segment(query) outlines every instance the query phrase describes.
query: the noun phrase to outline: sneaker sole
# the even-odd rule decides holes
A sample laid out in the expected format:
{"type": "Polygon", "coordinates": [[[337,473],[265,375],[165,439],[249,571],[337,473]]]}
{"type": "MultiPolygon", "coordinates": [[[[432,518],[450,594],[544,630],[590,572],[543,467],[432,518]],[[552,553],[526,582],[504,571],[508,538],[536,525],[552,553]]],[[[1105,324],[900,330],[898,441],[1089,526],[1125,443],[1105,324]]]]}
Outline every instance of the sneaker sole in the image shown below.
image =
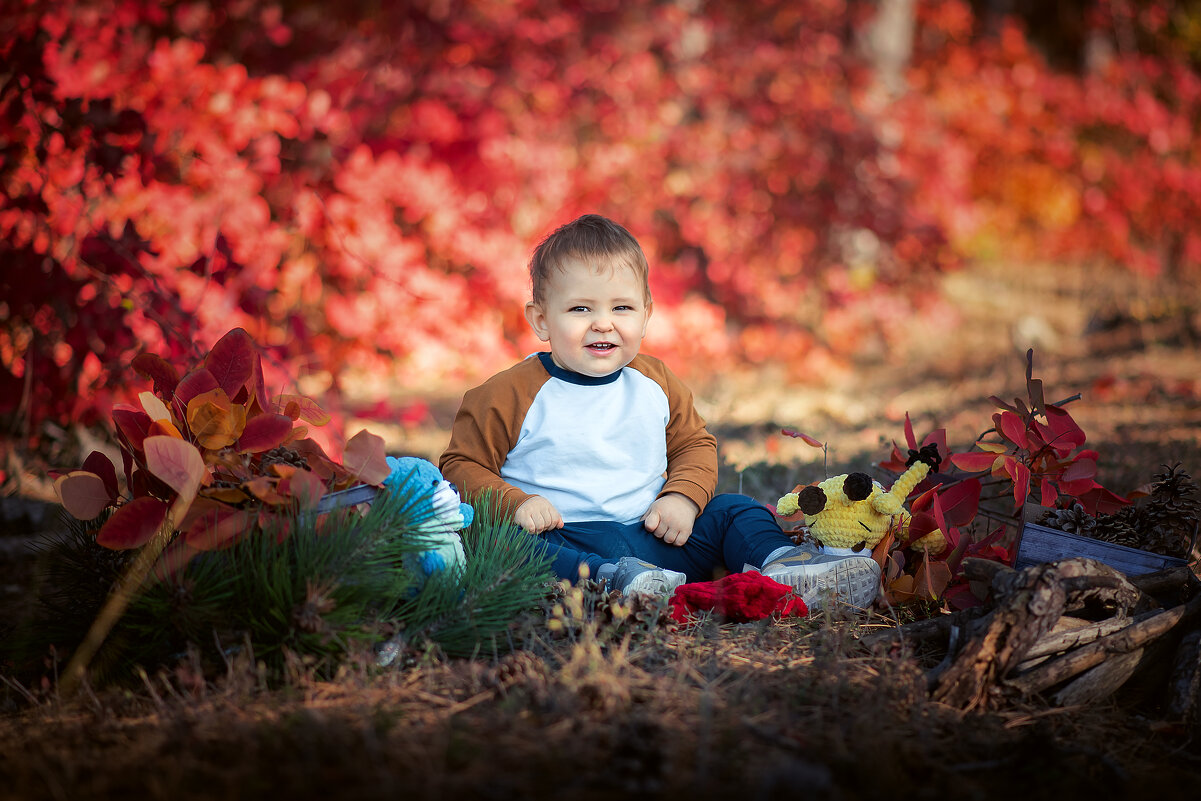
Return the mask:
{"type": "Polygon", "coordinates": [[[820,572],[783,570],[777,575],[768,575],[775,581],[791,586],[802,599],[811,612],[819,611],[828,600],[864,609],[873,602],[878,594],[880,573],[878,565],[873,559],[865,558],[849,558],[829,563],[829,568],[820,572]]]}
{"type": "Polygon", "coordinates": [[[644,574],[635,578],[625,590],[625,594],[636,593],[659,595],[672,595],[676,588],[686,582],[686,576],[677,573],[673,575],[667,574],[659,576],[644,574]]]}

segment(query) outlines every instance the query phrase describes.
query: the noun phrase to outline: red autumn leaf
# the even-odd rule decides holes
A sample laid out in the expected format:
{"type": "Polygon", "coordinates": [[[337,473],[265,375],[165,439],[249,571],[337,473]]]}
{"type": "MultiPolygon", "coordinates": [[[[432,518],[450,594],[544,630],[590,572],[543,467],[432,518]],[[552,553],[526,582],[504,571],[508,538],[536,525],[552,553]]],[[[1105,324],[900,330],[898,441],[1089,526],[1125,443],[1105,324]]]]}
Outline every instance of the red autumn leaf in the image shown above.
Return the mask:
{"type": "Polygon", "coordinates": [[[782,429],[781,433],[786,436],[803,439],[801,440],[812,447],[823,448],[824,444],[813,437],[802,432],[791,429],[782,429]]]}
{"type": "Polygon", "coordinates": [[[984,601],[972,592],[970,584],[964,580],[955,583],[945,591],[944,598],[951,607],[956,610],[961,610],[982,605],[984,601]]]}
{"type": "Polygon", "coordinates": [[[207,355],[204,365],[217,381],[218,385],[233,399],[252,377],[254,369],[254,357],[257,351],[256,345],[248,333],[242,328],[236,328],[229,331],[217,341],[207,355]]]}
{"type": "Polygon", "coordinates": [[[120,432],[125,438],[134,451],[141,452],[143,445],[143,441],[146,437],[149,428],[152,422],[149,416],[143,411],[125,407],[118,407],[113,409],[112,416],[114,422],[120,432]]]}
{"type": "Polygon", "coordinates": [[[134,357],[130,366],[139,374],[153,381],[153,393],[163,400],[169,400],[174,393],[180,378],[175,367],[165,359],[155,354],[144,352],[134,357]]]}
{"type": "Polygon", "coordinates": [[[111,499],[115,501],[119,493],[119,486],[115,466],[107,455],[99,451],[92,451],[84,461],[82,466],[82,470],[91,472],[99,476],[103,481],[111,499]]]}
{"type": "Polygon", "coordinates": [[[158,499],[147,496],[135,499],[119,508],[98,532],[96,540],[99,545],[116,550],[124,550],[140,547],[150,540],[160,529],[165,522],[169,508],[167,504],[158,499]]]}
{"type": "Polygon", "coordinates": [[[176,491],[183,507],[190,505],[207,471],[204,460],[196,446],[188,442],[168,436],[151,436],[144,441],[147,468],[150,473],[176,491]]]}
{"type": "Polygon", "coordinates": [[[330,415],[311,399],[305,396],[293,394],[281,394],[275,398],[275,407],[294,419],[299,419],[311,425],[320,426],[327,424],[330,420],[330,415]]]}
{"type": "Polygon", "coordinates": [[[245,536],[251,530],[254,516],[244,510],[223,506],[217,506],[204,511],[192,521],[184,536],[185,541],[189,547],[198,551],[220,550],[229,547],[245,536]]]}
{"type": "Polygon", "coordinates": [[[1086,458],[1082,458],[1083,454],[1081,454],[1071,463],[1067,467],[1060,476],[1060,482],[1075,482],[1084,479],[1091,479],[1095,477],[1097,473],[1097,464],[1095,459],[1086,458]]]}
{"type": "Polygon", "coordinates": [[[259,413],[265,413],[271,411],[268,407],[269,405],[269,400],[267,396],[261,354],[256,350],[254,354],[252,379],[249,385],[253,392],[252,404],[257,406],[259,413]]]}
{"type": "Polygon", "coordinates": [[[1013,467],[1012,475],[1014,482],[1014,488],[1013,492],[1015,500],[1015,508],[1019,509],[1024,505],[1028,494],[1031,474],[1028,466],[1021,462],[1017,462],[1013,467]]]}
{"type": "Polygon", "coordinates": [[[905,413],[904,432],[908,448],[914,450],[918,449],[917,441],[914,432],[911,420],[908,412],[905,413]]]}
{"type": "Polygon", "coordinates": [[[390,469],[386,462],[385,444],[382,438],[365,430],[354,435],[346,444],[343,457],[343,467],[354,477],[363,484],[381,485],[390,473],[390,469]]]}
{"type": "Polygon", "coordinates": [[[1052,481],[1047,478],[1042,478],[1040,485],[1040,502],[1042,506],[1050,508],[1055,506],[1058,496],[1058,491],[1052,481]]]}
{"type": "Polygon", "coordinates": [[[947,437],[945,428],[939,428],[932,431],[923,438],[921,445],[923,447],[930,444],[936,445],[940,458],[945,460],[949,453],[949,448],[947,444],[947,437]]]}
{"type": "Polygon", "coordinates": [[[952,527],[965,526],[974,519],[978,511],[979,502],[982,486],[980,481],[973,477],[949,486],[945,485],[938,494],[939,503],[948,525],[952,527]]]}
{"type": "Polygon", "coordinates": [[[1004,411],[992,416],[998,432],[1021,449],[1028,446],[1025,421],[1013,412],[1004,411]]]}
{"type": "Polygon", "coordinates": [[[235,443],[235,450],[240,453],[262,453],[278,446],[287,439],[293,428],[293,419],[284,414],[265,413],[248,419],[241,435],[235,443]]]}
{"type": "Polygon", "coordinates": [[[1078,499],[1087,513],[1094,515],[1101,514],[1111,514],[1123,507],[1129,505],[1130,501],[1099,485],[1095,485],[1091,489],[1078,495],[1078,499]]]}
{"type": "Polygon", "coordinates": [[[74,471],[55,480],[54,488],[65,510],[78,520],[87,521],[95,519],[102,511],[110,505],[113,499],[110,495],[103,479],[94,473],[86,471],[74,471]]]}
{"type": "Polygon", "coordinates": [[[1046,437],[1048,444],[1063,456],[1085,443],[1086,436],[1068,412],[1053,404],[1046,404],[1045,409],[1050,435],[1046,437]]]}
{"type": "Polygon", "coordinates": [[[981,472],[992,469],[996,461],[1000,458],[997,454],[984,452],[965,452],[950,455],[951,462],[957,467],[968,472],[981,472]]]}
{"type": "Polygon", "coordinates": [[[179,382],[172,401],[176,419],[187,422],[187,408],[192,399],[199,395],[218,389],[219,385],[215,377],[206,368],[200,368],[190,372],[179,382]]]}

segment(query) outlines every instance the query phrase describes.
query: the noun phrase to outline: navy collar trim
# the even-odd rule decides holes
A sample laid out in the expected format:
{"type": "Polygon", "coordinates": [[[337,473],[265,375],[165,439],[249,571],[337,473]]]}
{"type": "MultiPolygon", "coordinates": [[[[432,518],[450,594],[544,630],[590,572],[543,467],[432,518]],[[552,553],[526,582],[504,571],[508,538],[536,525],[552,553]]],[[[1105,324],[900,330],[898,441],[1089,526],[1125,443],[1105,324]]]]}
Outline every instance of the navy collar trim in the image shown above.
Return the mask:
{"type": "Polygon", "coordinates": [[[606,385],[615,381],[620,377],[621,369],[608,375],[596,377],[584,375],[562,368],[555,364],[549,352],[539,352],[537,355],[543,366],[552,377],[574,384],[588,386],[606,385]]]}

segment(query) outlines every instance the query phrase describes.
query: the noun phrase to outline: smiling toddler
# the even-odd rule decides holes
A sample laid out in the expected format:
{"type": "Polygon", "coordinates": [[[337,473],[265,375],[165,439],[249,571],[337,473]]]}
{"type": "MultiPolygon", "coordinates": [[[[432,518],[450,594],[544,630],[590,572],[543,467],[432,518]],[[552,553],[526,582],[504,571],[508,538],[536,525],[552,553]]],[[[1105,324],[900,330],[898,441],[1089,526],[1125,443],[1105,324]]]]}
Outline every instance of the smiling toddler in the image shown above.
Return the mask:
{"type": "Polygon", "coordinates": [[[557,576],[573,580],[588,574],[623,592],[669,592],[685,581],[711,580],[719,573],[753,569],[797,589],[811,609],[819,608],[826,594],[835,592],[846,602],[865,607],[875,597],[880,569],[870,557],[837,558],[794,545],[765,506],[741,494],[714,494],[717,481],[717,443],[694,407],[692,392],[659,360],[639,352],[653,311],[645,254],[627,229],[599,215],[586,215],[553,231],[535,250],[530,266],[532,294],[524,315],[538,338],[549,346],[466,393],[438,467],[468,497],[491,491],[519,526],[542,541],[557,576]]]}

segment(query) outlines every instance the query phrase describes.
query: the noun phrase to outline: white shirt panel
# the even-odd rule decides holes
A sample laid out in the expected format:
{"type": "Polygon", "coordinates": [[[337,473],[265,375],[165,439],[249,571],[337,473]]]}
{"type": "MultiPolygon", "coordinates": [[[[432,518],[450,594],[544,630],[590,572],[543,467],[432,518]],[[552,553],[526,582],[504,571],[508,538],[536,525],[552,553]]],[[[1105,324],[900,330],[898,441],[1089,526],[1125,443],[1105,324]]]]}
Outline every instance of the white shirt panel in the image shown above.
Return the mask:
{"type": "Polygon", "coordinates": [[[664,485],[667,465],[665,432],[669,418],[668,399],[658,383],[627,366],[611,383],[582,385],[553,376],[541,388],[526,415],[517,441],[501,469],[501,478],[526,492],[543,496],[553,504],[567,522],[599,520],[633,523],[641,518],[664,485]]]}

